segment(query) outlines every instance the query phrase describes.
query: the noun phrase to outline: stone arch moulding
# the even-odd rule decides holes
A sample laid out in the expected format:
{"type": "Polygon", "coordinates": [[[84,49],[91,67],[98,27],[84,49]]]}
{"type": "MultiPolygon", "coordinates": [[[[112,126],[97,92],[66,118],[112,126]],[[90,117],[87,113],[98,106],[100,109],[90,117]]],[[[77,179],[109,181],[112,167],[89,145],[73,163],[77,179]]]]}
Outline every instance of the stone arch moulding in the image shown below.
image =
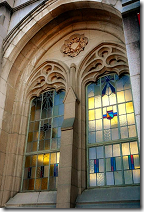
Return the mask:
{"type": "Polygon", "coordinates": [[[41,64],[38,68],[34,69],[34,70],[30,76],[27,83],[26,95],[28,99],[32,98],[34,96],[39,96],[41,92],[54,88],[56,89],[56,91],[63,89],[67,92],[67,88],[69,80],[69,71],[68,67],[60,62],[54,61],[45,61],[45,62],[41,64]]]}
{"type": "Polygon", "coordinates": [[[114,72],[118,74],[119,75],[123,73],[129,73],[128,61],[127,59],[126,50],[124,46],[125,45],[121,45],[118,43],[111,43],[105,42],[100,44],[91,51],[88,54],[83,60],[80,65],[78,69],[77,74],[78,78],[82,80],[80,81],[85,85],[90,81],[96,81],[97,77],[105,73],[114,72]]]}

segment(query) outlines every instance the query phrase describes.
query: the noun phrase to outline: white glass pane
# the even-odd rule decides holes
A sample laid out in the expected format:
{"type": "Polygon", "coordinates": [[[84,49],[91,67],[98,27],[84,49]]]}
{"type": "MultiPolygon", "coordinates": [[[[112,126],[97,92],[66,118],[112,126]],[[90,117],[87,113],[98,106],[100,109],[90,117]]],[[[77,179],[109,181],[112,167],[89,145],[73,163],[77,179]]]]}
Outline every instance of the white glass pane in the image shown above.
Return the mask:
{"type": "Polygon", "coordinates": [[[130,142],[130,149],[132,156],[134,154],[138,154],[138,147],[137,142],[130,142]]]}
{"type": "Polygon", "coordinates": [[[102,131],[97,131],[96,134],[96,142],[100,142],[104,140],[103,139],[102,131]]]}
{"type": "Polygon", "coordinates": [[[126,109],[125,104],[120,104],[118,105],[119,115],[126,114],[126,109]]]}
{"type": "Polygon", "coordinates": [[[124,170],[129,169],[128,156],[124,156],[123,158],[123,162],[124,170]]]}
{"type": "Polygon", "coordinates": [[[106,172],[106,184],[109,185],[114,185],[114,181],[113,172],[106,172]]]}
{"type": "Polygon", "coordinates": [[[99,159],[99,172],[104,172],[104,159],[99,159]]]}
{"type": "Polygon", "coordinates": [[[121,170],[121,157],[116,157],[116,170],[121,170]]]}
{"type": "Polygon", "coordinates": [[[131,101],[132,99],[132,95],[131,90],[125,90],[125,101],[131,101]]]}
{"type": "Polygon", "coordinates": [[[107,145],[109,146],[105,146],[105,158],[112,157],[112,145],[107,145]]]}
{"type": "Polygon", "coordinates": [[[124,174],[125,184],[132,184],[132,171],[130,170],[126,170],[128,171],[124,171],[124,174]]]}
{"type": "Polygon", "coordinates": [[[89,135],[89,143],[95,143],[96,141],[95,136],[95,132],[90,132],[89,135]]]}
{"type": "Polygon", "coordinates": [[[97,159],[102,158],[103,158],[103,146],[99,147],[97,147],[97,159]]]}
{"type": "Polygon", "coordinates": [[[96,174],[90,174],[90,186],[96,186],[96,174]]]}
{"type": "Polygon", "coordinates": [[[101,119],[102,117],[102,113],[101,109],[96,109],[95,111],[95,115],[96,119],[101,119]]]}
{"type": "Polygon", "coordinates": [[[93,148],[89,148],[89,159],[96,159],[96,148],[94,146],[93,148]]]}
{"type": "Polygon", "coordinates": [[[121,185],[122,183],[122,172],[121,171],[118,171],[114,172],[115,181],[115,185],[121,185]]]}
{"type": "Polygon", "coordinates": [[[132,114],[127,114],[128,125],[130,125],[135,124],[134,113],[130,113],[132,114]]]}
{"type": "Polygon", "coordinates": [[[104,129],[109,129],[110,127],[110,120],[106,118],[103,119],[104,129]]]}
{"type": "Polygon", "coordinates": [[[109,97],[110,103],[110,105],[116,104],[116,94],[112,93],[109,97]]]}
{"type": "Polygon", "coordinates": [[[136,130],[135,125],[130,125],[132,126],[128,126],[129,132],[129,137],[135,137],[136,135],[136,130]]]}
{"type": "Polygon", "coordinates": [[[106,161],[106,171],[111,171],[111,162],[110,158],[107,158],[106,161]]]}
{"type": "Polygon", "coordinates": [[[90,160],[89,163],[89,167],[90,173],[94,173],[94,160],[90,160]]]}
{"type": "Polygon", "coordinates": [[[128,136],[128,128],[126,127],[122,127],[120,128],[121,132],[121,138],[127,138],[128,136]]]}
{"type": "Polygon", "coordinates": [[[130,155],[129,147],[129,143],[123,143],[122,146],[122,155],[130,155]]]}
{"type": "Polygon", "coordinates": [[[98,120],[96,120],[96,130],[102,130],[102,119],[98,120]]]}
{"type": "Polygon", "coordinates": [[[98,173],[97,176],[97,185],[99,186],[103,186],[104,184],[104,173],[98,173]]]}
{"type": "Polygon", "coordinates": [[[101,107],[101,96],[99,95],[97,96],[95,96],[95,108],[97,108],[101,107]]]}
{"type": "Polygon", "coordinates": [[[109,104],[109,99],[107,95],[104,95],[102,98],[103,106],[108,106],[109,104]]]}
{"type": "Polygon", "coordinates": [[[120,144],[116,144],[114,145],[113,146],[113,155],[114,157],[119,156],[120,156],[120,144]]]}
{"type": "Polygon", "coordinates": [[[134,167],[135,169],[140,168],[140,164],[139,155],[133,155],[134,163],[134,167]]]}
{"type": "Polygon", "coordinates": [[[120,126],[124,126],[127,125],[127,120],[126,115],[121,115],[120,117],[119,115],[120,126]]]}
{"type": "Polygon", "coordinates": [[[122,92],[117,92],[117,97],[118,103],[120,103],[125,102],[124,93],[124,91],[120,91],[122,92]]]}
{"type": "Polygon", "coordinates": [[[109,128],[108,130],[104,130],[104,140],[107,141],[111,140],[111,130],[109,128]]]}
{"type": "Polygon", "coordinates": [[[136,169],[138,170],[133,170],[133,177],[134,183],[140,183],[140,169],[136,169]]]}
{"type": "Polygon", "coordinates": [[[89,121],[89,131],[95,131],[95,121],[89,121]]]}
{"type": "Polygon", "coordinates": [[[118,132],[118,128],[114,128],[116,129],[112,129],[112,140],[117,140],[119,137],[118,132]]]}

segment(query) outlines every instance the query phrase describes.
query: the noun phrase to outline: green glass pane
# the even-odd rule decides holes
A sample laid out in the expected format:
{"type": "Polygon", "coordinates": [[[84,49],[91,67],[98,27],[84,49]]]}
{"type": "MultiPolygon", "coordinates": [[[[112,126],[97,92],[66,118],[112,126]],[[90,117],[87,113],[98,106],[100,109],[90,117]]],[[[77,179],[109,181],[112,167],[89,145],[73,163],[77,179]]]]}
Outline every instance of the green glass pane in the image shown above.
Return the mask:
{"type": "Polygon", "coordinates": [[[136,124],[135,123],[134,113],[130,113],[132,114],[127,114],[128,125],[136,124]]]}
{"type": "Polygon", "coordinates": [[[105,158],[112,157],[112,145],[108,145],[106,146],[105,147],[105,158]]]}
{"type": "Polygon", "coordinates": [[[89,173],[94,173],[94,160],[90,160],[89,163],[89,173]]]}
{"type": "Polygon", "coordinates": [[[103,186],[104,184],[104,173],[97,173],[97,186],[103,186]]]}
{"type": "Polygon", "coordinates": [[[132,95],[131,90],[125,90],[125,101],[131,101],[132,99],[132,95]]]}
{"type": "Polygon", "coordinates": [[[97,108],[101,107],[101,96],[99,95],[97,96],[95,96],[95,108],[97,108]]]}
{"type": "Polygon", "coordinates": [[[140,183],[140,169],[136,169],[138,170],[133,170],[133,180],[135,184],[138,183],[140,183]]]}
{"type": "Polygon", "coordinates": [[[106,172],[106,184],[109,185],[114,185],[114,179],[113,172],[106,172]]]}
{"type": "Polygon", "coordinates": [[[134,167],[135,169],[139,169],[140,167],[140,162],[139,155],[133,155],[134,163],[134,167]]]}
{"type": "Polygon", "coordinates": [[[125,102],[124,93],[124,91],[120,91],[122,92],[117,92],[117,99],[118,103],[120,103],[125,102]]]}
{"type": "Polygon", "coordinates": [[[106,161],[106,171],[111,171],[111,162],[110,158],[107,158],[106,161]]]}
{"type": "Polygon", "coordinates": [[[116,140],[119,139],[118,130],[118,128],[115,128],[111,130],[112,134],[112,140],[116,140]]]}
{"type": "Polygon", "coordinates": [[[124,170],[129,169],[128,156],[123,156],[123,164],[124,170]]]}
{"type": "Polygon", "coordinates": [[[138,154],[138,147],[137,142],[130,142],[130,151],[132,155],[134,154],[138,154]]]}
{"type": "Polygon", "coordinates": [[[96,174],[90,174],[90,186],[96,186],[96,174]]]}
{"type": "Polygon", "coordinates": [[[109,97],[110,105],[116,104],[116,96],[113,92],[109,97]]]}
{"type": "Polygon", "coordinates": [[[56,188],[56,181],[55,177],[50,177],[49,182],[49,190],[55,190],[56,188]]]}
{"type": "Polygon", "coordinates": [[[99,146],[101,147],[96,147],[97,153],[97,159],[105,157],[103,155],[103,146],[99,146]]]}
{"type": "Polygon", "coordinates": [[[114,144],[113,147],[113,156],[115,157],[120,156],[120,144],[114,144]]]}
{"type": "Polygon", "coordinates": [[[102,131],[97,131],[96,134],[96,142],[102,142],[103,140],[103,136],[102,131]]]}
{"type": "Polygon", "coordinates": [[[114,171],[115,184],[116,185],[121,185],[122,183],[122,172],[120,171],[116,171],[115,173],[114,171]]]}
{"type": "Polygon", "coordinates": [[[127,124],[127,120],[126,115],[121,115],[120,117],[119,115],[120,126],[126,126],[127,124]]]}
{"type": "Polygon", "coordinates": [[[136,135],[136,129],[135,125],[130,125],[132,126],[128,126],[129,132],[129,137],[135,137],[136,135]]]}
{"type": "Polygon", "coordinates": [[[119,115],[126,114],[126,109],[125,104],[119,104],[118,107],[119,115]]]}
{"type": "Polygon", "coordinates": [[[99,172],[104,172],[104,159],[99,159],[99,172]]]}
{"type": "Polygon", "coordinates": [[[128,136],[128,130],[127,125],[126,127],[122,127],[120,128],[121,134],[121,138],[127,138],[128,136]]]}
{"type": "Polygon", "coordinates": [[[95,115],[96,119],[101,119],[102,118],[102,114],[101,107],[100,109],[96,109],[95,111],[95,115]]]}
{"type": "Polygon", "coordinates": [[[126,112],[129,113],[133,113],[134,111],[133,107],[133,103],[132,102],[128,102],[127,104],[126,102],[126,112]]]}
{"type": "Polygon", "coordinates": [[[89,148],[89,159],[96,159],[96,147],[92,147],[94,148],[89,148]]]}
{"type": "Polygon", "coordinates": [[[124,174],[125,184],[132,184],[132,171],[130,170],[126,170],[128,171],[124,171],[124,174]]]}
{"type": "Polygon", "coordinates": [[[88,142],[91,143],[95,143],[96,142],[96,138],[95,134],[97,134],[95,132],[91,132],[89,133],[88,142]]]}
{"type": "Polygon", "coordinates": [[[111,140],[111,130],[109,128],[108,130],[104,130],[104,140],[107,141],[111,140]]]}
{"type": "Polygon", "coordinates": [[[129,147],[129,143],[122,143],[122,155],[130,155],[129,147]]]}
{"type": "Polygon", "coordinates": [[[121,157],[116,157],[116,170],[121,170],[122,169],[121,164],[121,157]]]}
{"type": "Polygon", "coordinates": [[[95,121],[89,121],[89,131],[95,131],[95,121]]]}
{"type": "Polygon", "coordinates": [[[102,130],[102,119],[98,120],[96,120],[96,130],[102,130]]]}
{"type": "Polygon", "coordinates": [[[88,107],[89,109],[93,109],[94,107],[94,97],[92,97],[88,99],[88,107]]]}

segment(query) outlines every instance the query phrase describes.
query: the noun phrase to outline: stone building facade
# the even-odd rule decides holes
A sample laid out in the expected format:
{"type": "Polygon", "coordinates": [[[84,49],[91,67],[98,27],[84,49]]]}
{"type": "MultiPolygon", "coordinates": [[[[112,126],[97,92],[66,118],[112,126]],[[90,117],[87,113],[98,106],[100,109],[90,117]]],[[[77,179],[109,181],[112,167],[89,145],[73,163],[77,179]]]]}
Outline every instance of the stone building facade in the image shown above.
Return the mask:
{"type": "MultiPolygon", "coordinates": [[[[125,139],[117,139],[112,143],[113,147],[115,143],[122,146],[128,141],[130,146],[132,141],[138,142],[137,147],[139,150],[140,136],[140,25],[139,21],[140,1],[131,0],[93,0],[89,1],[85,0],[34,0],[30,1],[26,0],[0,0],[0,7],[0,117],[0,203],[1,207],[12,208],[20,207],[53,208],[140,208],[140,182],[138,179],[139,169],[131,167],[129,173],[133,173],[133,183],[126,183],[126,171],[116,171],[124,173],[122,179],[125,183],[117,184],[115,176],[115,183],[108,184],[108,176],[106,171],[104,171],[106,184],[99,186],[90,178],[90,173],[97,173],[97,171],[89,172],[90,169],[88,151],[93,148],[99,148],[98,144],[94,142],[91,145],[88,137],[88,106],[87,86],[91,83],[96,84],[100,78],[102,84],[102,77],[109,76],[121,77],[125,74],[130,77],[134,108],[134,117],[136,124],[136,135],[130,137],[125,139]],[[64,108],[63,121],[60,127],[60,145],[55,148],[45,150],[44,154],[58,154],[60,151],[60,160],[51,167],[58,167],[58,175],[55,168],[54,174],[56,177],[56,189],[50,187],[54,181],[49,181],[49,185],[48,189],[36,189],[37,187],[23,189],[24,177],[25,158],[31,155],[25,150],[27,149],[28,134],[30,130],[28,126],[30,122],[29,115],[32,110],[31,102],[33,99],[37,100],[41,94],[43,99],[46,92],[49,96],[51,91],[57,93],[51,95],[58,95],[60,91],[64,92],[63,102],[64,108]],[[134,172],[133,168],[138,172],[134,172]]],[[[107,120],[112,118],[121,112],[107,111],[107,120]]],[[[113,94],[116,87],[107,80],[113,94]]],[[[29,167],[27,180],[31,179],[31,167],[29,167]]],[[[38,148],[32,155],[42,153],[38,148]]],[[[110,141],[106,141],[101,145],[111,145],[110,141]]],[[[45,167],[41,165],[41,173],[45,167]]],[[[55,103],[51,100],[51,107],[55,103]]],[[[42,123],[38,133],[42,130],[42,123]]],[[[105,156],[103,160],[107,161],[105,152],[105,156]]],[[[103,167],[108,167],[106,162],[103,167]]],[[[39,178],[43,178],[43,173],[39,178]]],[[[133,158],[132,151],[130,156],[133,158]]],[[[134,162],[136,165],[135,158],[134,154],[134,162]]]]}

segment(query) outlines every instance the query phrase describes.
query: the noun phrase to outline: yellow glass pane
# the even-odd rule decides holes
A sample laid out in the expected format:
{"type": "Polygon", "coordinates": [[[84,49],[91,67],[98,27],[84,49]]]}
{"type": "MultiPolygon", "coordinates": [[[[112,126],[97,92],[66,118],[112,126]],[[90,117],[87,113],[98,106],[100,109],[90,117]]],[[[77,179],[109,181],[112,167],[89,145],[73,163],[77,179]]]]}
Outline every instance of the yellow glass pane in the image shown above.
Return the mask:
{"type": "Polygon", "coordinates": [[[39,155],[38,156],[38,166],[42,166],[43,164],[43,154],[39,155]]]}
{"type": "Polygon", "coordinates": [[[102,114],[101,109],[96,109],[95,111],[95,115],[96,119],[101,119],[102,117],[102,116],[101,112],[102,114]]]}
{"type": "Polygon", "coordinates": [[[123,143],[122,146],[122,155],[130,155],[129,147],[129,143],[123,143]]]}
{"type": "Polygon", "coordinates": [[[115,104],[113,107],[113,111],[114,113],[117,112],[117,108],[115,104]]]}
{"type": "Polygon", "coordinates": [[[40,190],[41,188],[41,179],[36,179],[35,188],[36,190],[40,190]]]}
{"type": "Polygon", "coordinates": [[[25,163],[25,167],[30,167],[30,158],[32,157],[28,156],[27,155],[25,163]]]}
{"type": "Polygon", "coordinates": [[[59,163],[60,156],[60,152],[57,152],[57,163],[59,163]]]}
{"type": "Polygon", "coordinates": [[[36,166],[36,163],[37,155],[33,155],[32,157],[31,155],[32,159],[31,166],[36,166]]]}
{"type": "Polygon", "coordinates": [[[29,132],[28,137],[28,142],[31,142],[33,139],[33,132],[29,132]]]}
{"type": "Polygon", "coordinates": [[[106,107],[104,108],[103,109],[103,115],[105,115],[107,111],[106,107]]]}
{"type": "Polygon", "coordinates": [[[32,170],[31,178],[35,178],[35,169],[37,168],[33,167],[32,170]]]}
{"type": "Polygon", "coordinates": [[[90,174],[90,186],[96,186],[96,174],[90,174]]]}
{"type": "Polygon", "coordinates": [[[95,115],[94,110],[89,110],[89,120],[94,120],[95,119],[95,115]]]}
{"type": "Polygon", "coordinates": [[[102,98],[103,106],[108,106],[109,104],[109,99],[107,95],[104,95],[102,98]]]}
{"type": "Polygon", "coordinates": [[[37,142],[33,142],[33,150],[31,151],[37,151],[37,142]]]}
{"type": "Polygon", "coordinates": [[[131,90],[125,90],[125,100],[127,101],[131,101],[132,99],[132,95],[131,90]]]}
{"type": "Polygon", "coordinates": [[[120,103],[125,102],[124,93],[124,91],[120,91],[122,92],[117,92],[117,99],[118,103],[120,103]]]}
{"type": "Polygon", "coordinates": [[[56,153],[51,153],[51,164],[57,163],[56,162],[56,153]]]}
{"type": "Polygon", "coordinates": [[[118,121],[117,116],[114,116],[112,120],[111,118],[111,128],[114,128],[118,126],[118,121]]]}
{"type": "Polygon", "coordinates": [[[35,124],[34,131],[38,131],[39,129],[39,121],[35,122],[35,124]]]}
{"type": "Polygon", "coordinates": [[[110,103],[110,105],[116,104],[116,94],[112,93],[109,97],[110,103]]]}
{"type": "Polygon", "coordinates": [[[119,106],[118,104],[119,115],[124,114],[126,114],[125,104],[120,104],[119,106]]]}
{"type": "Polygon", "coordinates": [[[110,105],[108,108],[107,106],[107,111],[109,111],[113,109],[112,105],[111,107],[110,105]]]}
{"type": "Polygon", "coordinates": [[[34,190],[34,179],[30,179],[29,182],[28,190],[34,190]]]}
{"type": "Polygon", "coordinates": [[[46,190],[47,188],[47,186],[48,178],[44,178],[42,179],[41,190],[46,190]]]}
{"type": "Polygon", "coordinates": [[[131,102],[127,103],[126,104],[126,112],[129,113],[133,113],[134,111],[133,107],[133,103],[131,102]]]}
{"type": "Polygon", "coordinates": [[[31,111],[31,121],[34,121],[35,117],[35,106],[32,106],[31,111]]]}
{"type": "Polygon", "coordinates": [[[130,113],[132,114],[127,114],[128,125],[136,124],[135,123],[134,113],[130,113]]]}
{"type": "Polygon", "coordinates": [[[43,165],[49,165],[49,154],[44,154],[44,158],[43,165]]]}
{"type": "Polygon", "coordinates": [[[132,156],[134,154],[138,154],[138,147],[137,142],[130,142],[130,149],[132,156]]]}
{"type": "Polygon", "coordinates": [[[94,107],[94,97],[92,97],[88,99],[88,107],[89,109],[93,109],[94,107]]]}

